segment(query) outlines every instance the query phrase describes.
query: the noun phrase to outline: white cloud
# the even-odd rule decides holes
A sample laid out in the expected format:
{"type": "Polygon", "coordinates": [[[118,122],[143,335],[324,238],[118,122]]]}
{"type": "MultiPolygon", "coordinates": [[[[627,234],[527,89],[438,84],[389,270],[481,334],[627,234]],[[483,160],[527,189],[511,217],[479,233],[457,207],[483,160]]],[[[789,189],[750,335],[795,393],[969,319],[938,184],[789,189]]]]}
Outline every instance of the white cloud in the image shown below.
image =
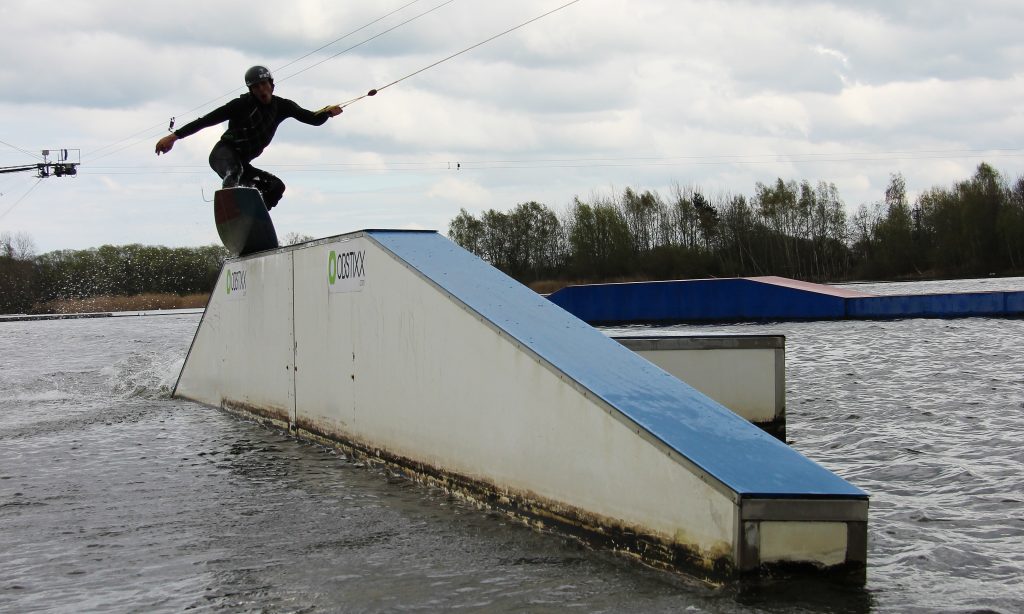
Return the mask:
{"type": "Polygon", "coordinates": [[[425,194],[429,199],[463,207],[475,211],[489,207],[492,200],[490,193],[484,187],[473,181],[448,177],[434,183],[425,194]]]}
{"type": "MultiPolygon", "coordinates": [[[[665,190],[674,182],[749,195],[755,182],[782,178],[835,181],[850,208],[880,198],[890,172],[903,172],[911,194],[964,179],[983,158],[1013,177],[1024,171],[1019,144],[1024,138],[1024,44],[1020,40],[1024,5],[997,0],[970,3],[788,0],[769,3],[750,0],[587,0],[361,100],[321,129],[287,122],[258,164],[280,175],[290,188],[275,217],[282,229],[320,236],[366,227],[445,227],[461,206],[475,211],[537,200],[559,209],[574,197],[613,186],[665,190]]],[[[279,67],[402,5],[336,3],[327,0],[183,2],[143,10],[125,0],[63,3],[60,10],[29,0],[9,0],[0,6],[0,140],[25,149],[80,147],[83,166],[76,180],[49,178],[0,222],[0,227],[31,234],[41,251],[135,241],[175,244],[217,241],[203,196],[220,184],[205,160],[222,129],[210,128],[177,144],[168,156],[155,157],[152,147],[173,115],[179,126],[241,91],[241,75],[251,63],[279,67]]],[[[556,6],[547,0],[511,3],[452,3],[321,65],[312,65],[440,3],[413,6],[278,72],[278,93],[310,108],[357,97],[556,6]]],[[[0,214],[29,187],[29,180],[0,181],[0,214]]],[[[0,166],[25,163],[26,154],[0,144],[0,166]]]]}

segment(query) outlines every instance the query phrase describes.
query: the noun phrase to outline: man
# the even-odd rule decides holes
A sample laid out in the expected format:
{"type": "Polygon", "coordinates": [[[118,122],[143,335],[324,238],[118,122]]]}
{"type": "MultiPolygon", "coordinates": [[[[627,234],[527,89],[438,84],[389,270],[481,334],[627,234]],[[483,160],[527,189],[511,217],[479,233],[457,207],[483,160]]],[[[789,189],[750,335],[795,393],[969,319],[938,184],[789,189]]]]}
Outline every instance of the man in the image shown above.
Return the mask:
{"type": "Polygon", "coordinates": [[[294,118],[303,123],[316,126],[322,125],[330,118],[343,112],[340,106],[329,106],[315,112],[304,109],[291,100],[274,96],[274,82],[270,71],[262,66],[254,66],[245,72],[245,82],[250,91],[158,140],[155,149],[157,155],[169,152],[177,140],[191,135],[205,128],[227,121],[229,126],[211,152],[209,159],[210,166],[223,180],[223,187],[252,186],[260,191],[268,210],[277,205],[284,193],[285,185],[278,177],[251,165],[251,161],[260,155],[273,138],[277,128],[285,119],[294,118]]]}

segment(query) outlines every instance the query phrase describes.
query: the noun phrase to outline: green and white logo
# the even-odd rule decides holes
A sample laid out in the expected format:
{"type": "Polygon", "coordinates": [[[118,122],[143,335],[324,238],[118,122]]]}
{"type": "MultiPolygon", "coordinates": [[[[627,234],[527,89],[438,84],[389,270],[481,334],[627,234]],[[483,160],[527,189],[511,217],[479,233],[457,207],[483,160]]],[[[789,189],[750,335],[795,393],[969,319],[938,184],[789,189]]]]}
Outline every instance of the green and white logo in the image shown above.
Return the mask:
{"type": "Polygon", "coordinates": [[[362,241],[354,240],[350,242],[342,243],[340,247],[345,250],[332,250],[328,253],[327,266],[327,274],[328,288],[331,293],[360,291],[366,283],[366,250],[362,241]]]}
{"type": "Polygon", "coordinates": [[[247,288],[247,270],[233,271],[227,268],[225,279],[225,291],[229,298],[233,299],[244,298],[247,288]]]}

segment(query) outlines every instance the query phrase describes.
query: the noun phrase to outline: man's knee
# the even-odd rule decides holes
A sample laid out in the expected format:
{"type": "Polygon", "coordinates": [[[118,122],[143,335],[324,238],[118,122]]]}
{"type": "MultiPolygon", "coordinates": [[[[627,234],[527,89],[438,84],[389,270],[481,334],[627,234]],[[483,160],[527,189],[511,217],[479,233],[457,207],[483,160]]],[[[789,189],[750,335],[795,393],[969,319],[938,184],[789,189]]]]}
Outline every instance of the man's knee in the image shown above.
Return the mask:
{"type": "Polygon", "coordinates": [[[272,208],[277,205],[283,196],[285,189],[285,184],[278,179],[273,185],[263,192],[266,205],[268,209],[272,208]]]}
{"type": "Polygon", "coordinates": [[[209,159],[210,167],[223,179],[222,188],[236,187],[242,182],[244,173],[244,166],[235,152],[225,145],[218,143],[211,152],[209,159]]]}

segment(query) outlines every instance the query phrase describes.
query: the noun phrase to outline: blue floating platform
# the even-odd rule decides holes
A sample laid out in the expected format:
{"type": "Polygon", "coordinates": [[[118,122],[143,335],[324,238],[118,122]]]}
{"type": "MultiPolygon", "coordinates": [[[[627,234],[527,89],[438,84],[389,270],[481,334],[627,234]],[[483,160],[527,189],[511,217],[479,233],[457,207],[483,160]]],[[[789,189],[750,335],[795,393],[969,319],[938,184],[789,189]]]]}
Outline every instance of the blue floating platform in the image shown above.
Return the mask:
{"type": "Polygon", "coordinates": [[[549,300],[591,324],[620,324],[624,323],[810,320],[982,317],[1012,317],[1024,314],[1024,291],[1007,291],[889,296],[882,296],[774,276],[760,277],[582,285],[566,287],[550,295],[549,300]]]}

